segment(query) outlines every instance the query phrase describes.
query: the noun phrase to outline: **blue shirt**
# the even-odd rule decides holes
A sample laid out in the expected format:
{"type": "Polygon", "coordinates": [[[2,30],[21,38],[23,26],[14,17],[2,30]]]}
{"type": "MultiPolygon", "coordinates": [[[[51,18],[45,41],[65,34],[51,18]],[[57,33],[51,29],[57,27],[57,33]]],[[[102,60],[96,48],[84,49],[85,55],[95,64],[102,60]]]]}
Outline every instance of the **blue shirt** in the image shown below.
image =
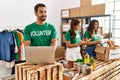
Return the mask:
{"type": "Polygon", "coordinates": [[[14,60],[14,47],[15,49],[14,39],[12,33],[8,32],[0,32],[0,60],[4,60],[5,61],[10,62],[14,60]]]}

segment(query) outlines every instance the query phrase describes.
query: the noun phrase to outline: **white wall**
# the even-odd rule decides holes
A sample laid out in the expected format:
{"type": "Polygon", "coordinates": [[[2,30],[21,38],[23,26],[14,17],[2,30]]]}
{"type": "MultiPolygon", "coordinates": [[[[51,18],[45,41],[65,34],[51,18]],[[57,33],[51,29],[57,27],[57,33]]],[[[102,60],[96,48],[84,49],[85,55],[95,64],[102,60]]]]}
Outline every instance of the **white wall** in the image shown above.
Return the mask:
{"type": "MultiPolygon", "coordinates": [[[[16,28],[24,29],[24,27],[30,23],[34,22],[36,18],[34,15],[34,13],[33,8],[35,4],[40,3],[38,2],[45,3],[47,7],[48,12],[47,10],[47,12],[48,16],[47,21],[55,25],[58,33],[58,40],[59,38],[58,45],[62,44],[61,43],[61,29],[60,31],[61,23],[61,9],[71,8],[75,7],[79,7],[80,3],[80,0],[51,0],[53,1],[49,0],[1,0],[0,3],[0,31],[4,29],[18,29],[16,28]]],[[[0,77],[4,75],[5,74],[10,74],[10,69],[6,69],[5,67],[0,66],[0,77]]]]}
{"type": "Polygon", "coordinates": [[[61,43],[61,36],[60,29],[61,25],[60,27],[61,21],[61,15],[60,13],[61,9],[69,8],[78,7],[80,4],[80,0],[59,0],[55,1],[57,0],[52,0],[52,2],[49,0],[9,0],[11,1],[7,0],[1,0],[0,3],[0,31],[4,29],[15,29],[17,28],[24,29],[24,27],[30,23],[34,22],[36,18],[34,15],[34,11],[33,9],[35,4],[40,3],[40,2],[46,4],[47,8],[48,12],[47,10],[48,18],[47,17],[48,22],[49,22],[55,25],[58,32],[58,39],[59,37],[58,45],[62,44],[61,43]]]}
{"type": "Polygon", "coordinates": [[[62,44],[61,43],[61,14],[60,14],[62,9],[71,8],[75,7],[79,7],[80,5],[80,0],[56,0],[58,1],[54,0],[53,0],[53,4],[52,2],[51,5],[49,0],[46,4],[48,8],[48,21],[54,24],[56,27],[58,33],[58,37],[59,41],[58,39],[58,45],[62,44]]]}

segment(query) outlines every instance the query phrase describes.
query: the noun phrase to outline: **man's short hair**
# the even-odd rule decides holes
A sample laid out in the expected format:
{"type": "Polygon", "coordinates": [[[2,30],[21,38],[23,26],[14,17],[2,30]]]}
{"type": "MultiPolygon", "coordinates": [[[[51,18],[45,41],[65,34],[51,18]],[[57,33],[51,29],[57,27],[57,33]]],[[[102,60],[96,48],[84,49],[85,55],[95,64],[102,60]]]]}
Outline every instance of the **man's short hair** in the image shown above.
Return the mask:
{"type": "Polygon", "coordinates": [[[45,4],[41,3],[39,3],[35,5],[34,10],[36,12],[37,12],[39,7],[46,7],[45,4]]]}

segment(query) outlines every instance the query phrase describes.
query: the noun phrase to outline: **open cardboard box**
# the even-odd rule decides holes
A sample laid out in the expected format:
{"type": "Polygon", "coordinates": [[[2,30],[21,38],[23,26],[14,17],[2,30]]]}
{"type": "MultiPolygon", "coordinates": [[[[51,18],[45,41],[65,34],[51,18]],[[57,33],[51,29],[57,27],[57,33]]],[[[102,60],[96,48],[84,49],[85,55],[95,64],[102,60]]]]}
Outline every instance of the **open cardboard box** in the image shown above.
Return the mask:
{"type": "Polygon", "coordinates": [[[57,46],[57,48],[55,52],[55,60],[57,61],[65,58],[65,48],[61,46],[57,46]]]}
{"type": "Polygon", "coordinates": [[[97,46],[95,50],[96,54],[96,58],[99,60],[109,61],[110,60],[120,59],[120,46],[112,47],[111,47],[97,46]]]}

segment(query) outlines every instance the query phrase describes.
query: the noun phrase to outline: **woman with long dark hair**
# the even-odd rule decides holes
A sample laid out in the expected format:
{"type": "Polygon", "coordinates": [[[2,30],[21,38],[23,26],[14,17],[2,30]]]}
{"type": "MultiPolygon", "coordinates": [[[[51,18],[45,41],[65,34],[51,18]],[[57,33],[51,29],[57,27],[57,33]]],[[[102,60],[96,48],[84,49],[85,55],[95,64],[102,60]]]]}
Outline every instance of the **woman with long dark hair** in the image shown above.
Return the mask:
{"type": "Polygon", "coordinates": [[[98,34],[98,30],[99,24],[98,20],[94,20],[90,21],[89,25],[86,32],[85,31],[84,38],[83,39],[88,42],[87,43],[88,48],[87,46],[86,50],[89,54],[91,56],[95,56],[94,52],[95,54],[94,50],[96,46],[96,44],[101,44],[100,36],[101,36],[99,32],[98,34]]]}
{"type": "Polygon", "coordinates": [[[69,67],[73,67],[73,62],[77,60],[78,58],[82,59],[82,57],[80,51],[80,47],[79,46],[83,44],[85,44],[85,42],[81,40],[80,29],[81,31],[81,25],[80,27],[81,23],[78,21],[80,20],[74,19],[73,18],[70,24],[70,30],[67,31],[65,35],[66,45],[67,49],[66,50],[66,60],[68,61],[69,67]]]}

